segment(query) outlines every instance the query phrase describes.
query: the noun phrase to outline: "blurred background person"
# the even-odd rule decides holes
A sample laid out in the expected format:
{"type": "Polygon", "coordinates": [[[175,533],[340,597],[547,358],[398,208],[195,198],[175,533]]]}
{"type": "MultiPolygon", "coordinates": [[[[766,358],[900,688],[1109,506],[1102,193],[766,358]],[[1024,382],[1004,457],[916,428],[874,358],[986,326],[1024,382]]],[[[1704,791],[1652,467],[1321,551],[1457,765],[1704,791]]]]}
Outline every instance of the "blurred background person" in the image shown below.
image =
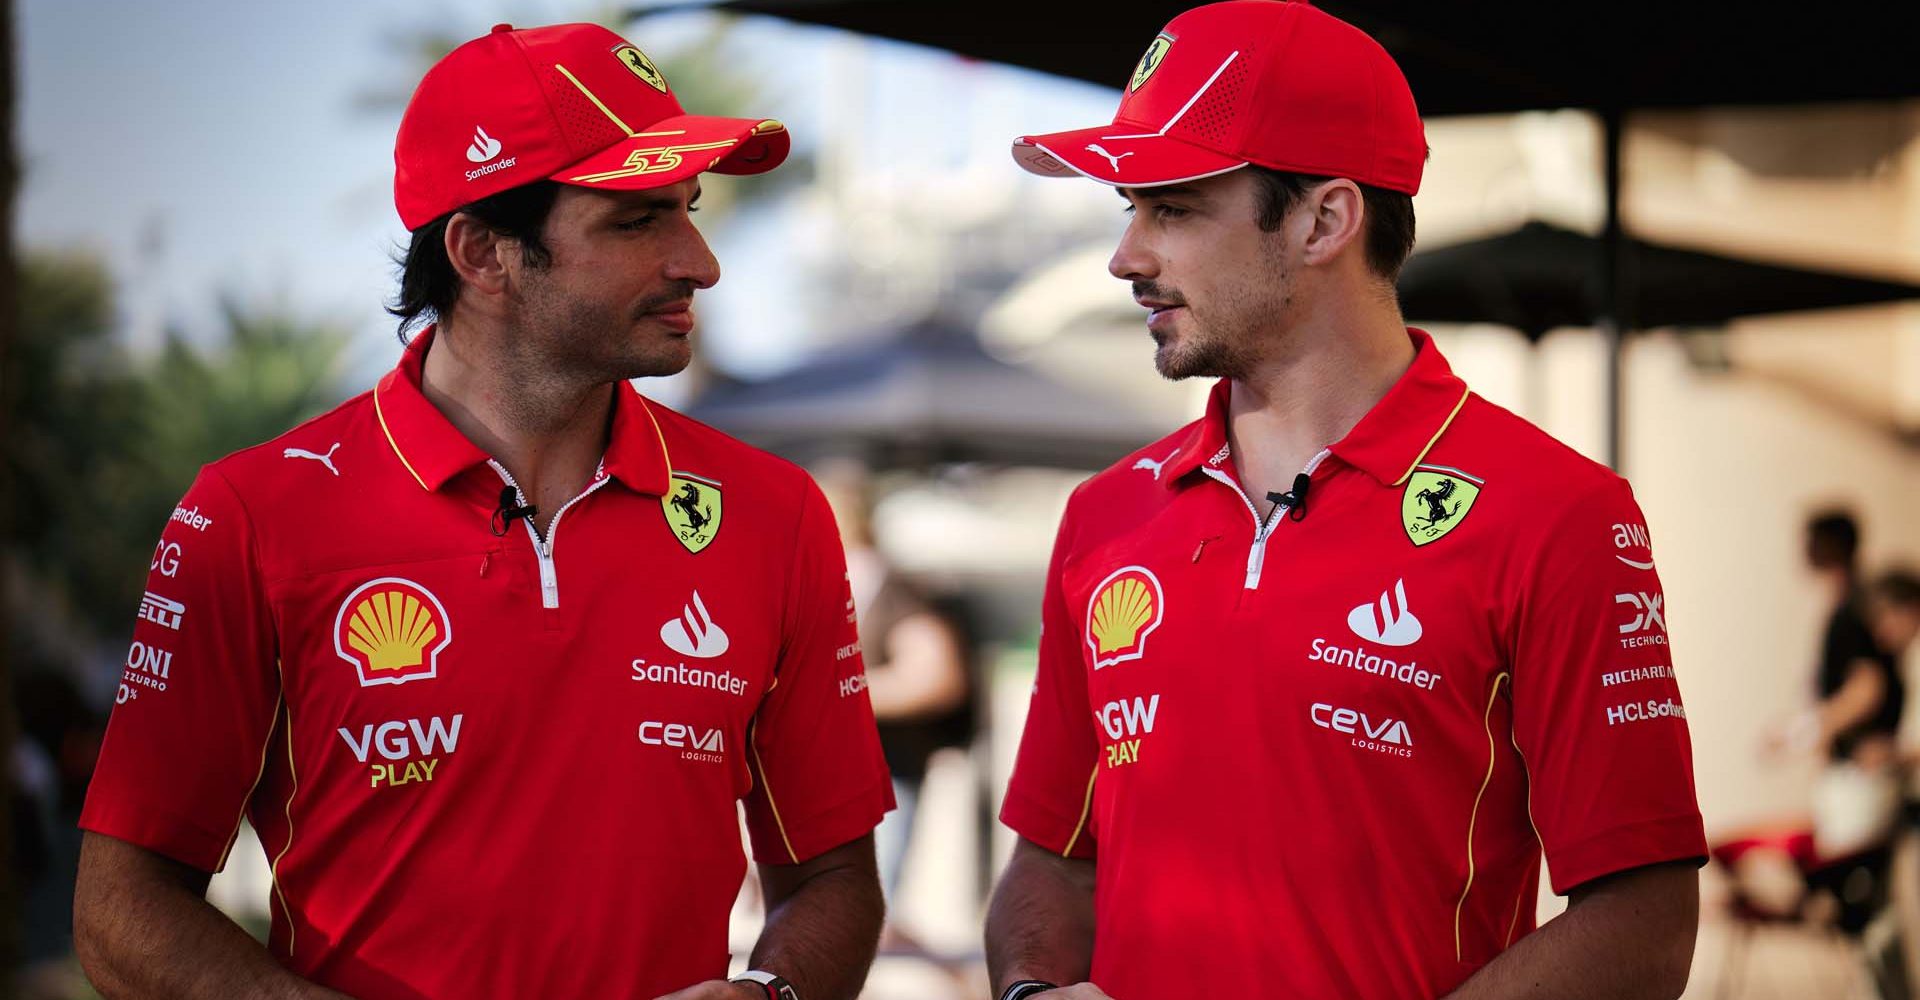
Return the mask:
{"type": "Polygon", "coordinates": [[[867,690],[874,706],[883,752],[891,771],[897,806],[875,832],[879,869],[890,912],[881,943],[882,951],[926,952],[917,938],[901,924],[898,912],[904,870],[930,760],[941,750],[968,746],[974,726],[971,644],[954,609],[943,607],[892,565],[877,545],[873,524],[875,497],[872,477],[866,466],[850,458],[820,462],[813,471],[834,512],[844,543],[862,653],[865,657],[867,690]]]}
{"type": "Polygon", "coordinates": [[[1809,819],[1778,824],[1755,838],[1757,845],[1731,854],[1737,894],[1772,918],[1833,926],[1856,940],[1879,998],[1901,1000],[1910,996],[1901,931],[1913,926],[1914,892],[1898,884],[1920,871],[1899,827],[1905,770],[1897,740],[1907,694],[1899,659],[1920,625],[1920,584],[1907,571],[1890,571],[1866,585],[1858,568],[1861,532],[1857,518],[1848,509],[1830,508],[1815,513],[1806,523],[1805,556],[1828,606],[1814,679],[1817,702],[1769,733],[1765,755],[1776,760],[1807,753],[1823,759],[1811,792],[1809,819]]]}
{"type": "Polygon", "coordinates": [[[1827,763],[1815,787],[1812,807],[1814,844],[1821,859],[1839,858],[1882,845],[1891,831],[1898,806],[1895,739],[1903,713],[1906,694],[1896,655],[1881,645],[1869,624],[1857,565],[1861,533],[1857,519],[1847,510],[1835,508],[1815,513],[1806,526],[1806,559],[1830,608],[1821,641],[1815,677],[1816,703],[1776,730],[1769,742],[1770,751],[1809,750],[1825,756],[1827,763]]]}
{"type": "Polygon", "coordinates": [[[25,971],[13,995],[29,1000],[70,995],[83,984],[76,965],[71,962],[74,886],[81,837],[77,822],[104,729],[104,719],[69,675],[36,669],[14,678],[13,689],[21,739],[14,744],[11,763],[13,871],[20,887],[23,922],[20,958],[25,971]]]}
{"type": "Polygon", "coordinates": [[[1866,593],[1867,624],[1879,648],[1896,666],[1920,634],[1920,573],[1903,567],[1886,571],[1875,578],[1866,593]]]}
{"type": "MultiPolygon", "coordinates": [[[[1920,752],[1908,745],[1900,756],[1900,782],[1903,802],[1901,827],[1896,831],[1890,882],[1891,905],[1881,919],[1881,926],[1869,930],[1870,963],[1886,997],[1911,997],[1914,983],[1920,983],[1920,799],[1914,793],[1914,774],[1920,762],[1920,752]]],[[[1865,592],[1866,621],[1878,646],[1898,663],[1920,637],[1920,575],[1905,567],[1888,570],[1876,577],[1865,592]]]]}

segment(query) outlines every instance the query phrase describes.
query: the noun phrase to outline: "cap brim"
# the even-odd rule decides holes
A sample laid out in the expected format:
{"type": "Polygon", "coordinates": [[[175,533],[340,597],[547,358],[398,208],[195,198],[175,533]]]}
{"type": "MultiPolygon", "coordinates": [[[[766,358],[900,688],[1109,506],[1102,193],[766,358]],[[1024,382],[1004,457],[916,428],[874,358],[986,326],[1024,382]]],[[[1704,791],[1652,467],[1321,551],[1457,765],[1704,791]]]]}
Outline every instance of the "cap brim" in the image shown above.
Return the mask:
{"type": "Polygon", "coordinates": [[[551,180],[579,186],[618,190],[635,190],[669,186],[706,171],[739,175],[769,172],[786,159],[792,142],[784,125],[774,120],[681,115],[665,119],[550,176],[551,180]]]}
{"type": "Polygon", "coordinates": [[[1011,146],[1014,159],[1028,172],[1051,177],[1081,176],[1116,187],[1152,187],[1181,183],[1221,174],[1244,166],[1248,162],[1160,134],[1133,134],[1138,130],[1117,123],[1070,131],[1021,137],[1011,146]]]}

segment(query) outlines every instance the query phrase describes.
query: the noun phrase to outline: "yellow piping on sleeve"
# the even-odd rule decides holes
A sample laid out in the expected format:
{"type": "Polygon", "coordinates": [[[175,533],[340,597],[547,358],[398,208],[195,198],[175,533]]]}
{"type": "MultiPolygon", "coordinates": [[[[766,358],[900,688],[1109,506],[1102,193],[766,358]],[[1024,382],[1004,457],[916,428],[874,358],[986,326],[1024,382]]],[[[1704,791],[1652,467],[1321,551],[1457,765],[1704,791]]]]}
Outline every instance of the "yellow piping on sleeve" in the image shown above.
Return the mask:
{"type": "Polygon", "coordinates": [[[1069,840],[1061,853],[1063,857],[1070,856],[1089,819],[1093,792],[1100,765],[1097,759],[1087,783],[1083,805],[1083,809],[1078,822],[1069,840]]]}
{"type": "Polygon", "coordinates": [[[288,923],[288,959],[294,956],[296,927],[295,920],[284,894],[280,872],[281,861],[291,848],[294,827],[291,815],[291,806],[298,789],[298,783],[293,750],[290,707],[286,707],[286,738],[290,781],[291,785],[284,808],[284,814],[287,824],[286,841],[279,853],[274,857],[271,867],[274,895],[279,901],[288,923]]]}
{"type": "Polygon", "coordinates": [[[1495,742],[1491,729],[1491,712],[1497,698],[1502,683],[1510,682],[1510,673],[1503,672],[1496,676],[1483,717],[1483,727],[1486,732],[1489,756],[1485,777],[1474,802],[1467,834],[1467,880],[1456,906],[1454,933],[1456,949],[1456,961],[1462,961],[1461,925],[1465,902],[1471,890],[1475,875],[1473,850],[1474,834],[1479,807],[1493,775],[1496,756],[1495,742]]]}
{"type": "MultiPolygon", "coordinates": [[[[245,819],[248,806],[262,779],[271,751],[271,731],[263,742],[260,754],[260,761],[255,778],[241,804],[240,810],[234,821],[232,830],[216,866],[216,871],[224,869],[237,838],[240,826],[245,819]]],[[[276,700],[274,719],[278,719],[281,709],[284,704],[284,692],[276,700]]]]}

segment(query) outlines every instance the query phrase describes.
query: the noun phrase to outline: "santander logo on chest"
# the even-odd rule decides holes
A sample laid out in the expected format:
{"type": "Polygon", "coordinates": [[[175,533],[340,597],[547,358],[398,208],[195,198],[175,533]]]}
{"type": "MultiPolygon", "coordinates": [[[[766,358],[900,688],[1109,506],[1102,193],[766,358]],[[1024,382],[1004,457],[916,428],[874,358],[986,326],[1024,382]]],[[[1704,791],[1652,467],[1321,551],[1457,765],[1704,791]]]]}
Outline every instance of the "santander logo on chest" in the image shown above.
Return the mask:
{"type": "Polygon", "coordinates": [[[1389,679],[1427,691],[1434,691],[1443,678],[1438,672],[1422,668],[1415,659],[1400,659],[1408,654],[1391,651],[1412,646],[1422,639],[1425,627],[1409,606],[1404,580],[1397,578],[1391,590],[1381,593],[1377,601],[1358,605],[1349,611],[1346,622],[1350,631],[1363,642],[1357,645],[1321,637],[1312,639],[1308,660],[1389,679]],[[1374,646],[1388,648],[1377,651],[1374,646]]]}
{"type": "Polygon", "coordinates": [[[1397,647],[1411,645],[1423,636],[1423,624],[1409,609],[1403,580],[1396,580],[1390,594],[1382,592],[1376,605],[1371,603],[1359,605],[1350,611],[1347,621],[1354,634],[1367,641],[1397,647]]]}

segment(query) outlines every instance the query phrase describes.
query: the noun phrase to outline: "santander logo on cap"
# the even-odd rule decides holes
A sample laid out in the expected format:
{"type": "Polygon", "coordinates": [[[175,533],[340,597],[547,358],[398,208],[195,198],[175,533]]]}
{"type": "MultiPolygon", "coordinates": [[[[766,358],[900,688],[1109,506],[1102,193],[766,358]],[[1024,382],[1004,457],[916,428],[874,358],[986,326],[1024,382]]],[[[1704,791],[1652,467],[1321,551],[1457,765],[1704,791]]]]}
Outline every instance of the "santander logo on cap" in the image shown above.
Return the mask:
{"type": "Polygon", "coordinates": [[[500,141],[488,135],[482,127],[476,126],[471,144],[467,147],[466,157],[469,161],[477,164],[487,162],[498,156],[502,148],[500,141]]]}

